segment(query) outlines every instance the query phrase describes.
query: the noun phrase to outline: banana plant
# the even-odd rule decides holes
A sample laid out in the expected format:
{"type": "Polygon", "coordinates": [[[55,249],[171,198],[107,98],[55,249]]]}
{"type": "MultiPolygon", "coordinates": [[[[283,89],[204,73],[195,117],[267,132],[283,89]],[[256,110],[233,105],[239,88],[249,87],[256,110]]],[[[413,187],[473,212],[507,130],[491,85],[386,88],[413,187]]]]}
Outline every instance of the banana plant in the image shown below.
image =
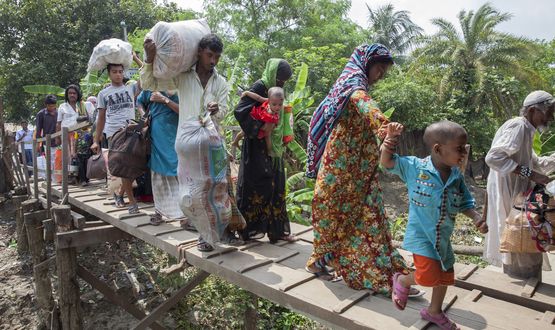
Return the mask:
{"type": "Polygon", "coordinates": [[[25,92],[32,94],[45,95],[52,94],[60,97],[64,97],[65,91],[65,89],[61,87],[52,85],[24,85],[23,88],[25,92]]]}

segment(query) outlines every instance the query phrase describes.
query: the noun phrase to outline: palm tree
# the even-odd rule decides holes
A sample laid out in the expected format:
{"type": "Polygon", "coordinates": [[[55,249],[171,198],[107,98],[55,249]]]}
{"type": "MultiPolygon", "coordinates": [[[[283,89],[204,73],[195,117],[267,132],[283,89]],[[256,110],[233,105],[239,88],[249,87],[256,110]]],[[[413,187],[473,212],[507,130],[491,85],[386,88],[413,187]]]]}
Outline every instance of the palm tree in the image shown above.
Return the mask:
{"type": "Polygon", "coordinates": [[[393,4],[389,4],[379,7],[374,11],[366,4],[369,13],[368,17],[369,27],[369,37],[371,41],[383,44],[387,47],[394,53],[398,54],[403,54],[414,46],[418,38],[422,36],[423,29],[413,22],[410,18],[410,12],[404,10],[395,12],[393,4]]]}
{"type": "Polygon", "coordinates": [[[538,84],[539,75],[524,64],[534,54],[534,44],[528,40],[495,30],[499,24],[510,19],[512,15],[508,13],[502,13],[493,8],[490,4],[486,3],[475,12],[462,10],[458,16],[460,31],[451,23],[441,18],[436,18],[431,21],[439,29],[436,34],[424,39],[424,47],[415,51],[414,55],[418,59],[412,67],[417,67],[423,63],[440,69],[443,74],[440,86],[440,95],[442,100],[453,100],[455,95],[462,96],[466,99],[461,106],[477,109],[488,107],[492,109],[497,118],[511,117],[511,113],[505,111],[514,109],[516,105],[515,95],[510,95],[502,86],[511,82],[515,77],[530,86],[538,84]]]}

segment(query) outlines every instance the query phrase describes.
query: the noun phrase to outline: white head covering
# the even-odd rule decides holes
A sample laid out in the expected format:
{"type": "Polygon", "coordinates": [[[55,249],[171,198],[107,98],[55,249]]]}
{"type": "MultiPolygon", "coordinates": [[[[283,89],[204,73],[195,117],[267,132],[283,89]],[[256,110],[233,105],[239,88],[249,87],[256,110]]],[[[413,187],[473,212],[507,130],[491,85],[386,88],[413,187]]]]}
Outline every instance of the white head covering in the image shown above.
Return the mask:
{"type": "Polygon", "coordinates": [[[555,101],[552,95],[549,93],[545,91],[541,90],[537,90],[532,92],[524,99],[523,106],[526,107],[537,104],[547,102],[552,103],[555,101]]]}
{"type": "Polygon", "coordinates": [[[97,102],[97,98],[94,96],[89,96],[86,101],[91,103],[96,106],[97,102]]]}

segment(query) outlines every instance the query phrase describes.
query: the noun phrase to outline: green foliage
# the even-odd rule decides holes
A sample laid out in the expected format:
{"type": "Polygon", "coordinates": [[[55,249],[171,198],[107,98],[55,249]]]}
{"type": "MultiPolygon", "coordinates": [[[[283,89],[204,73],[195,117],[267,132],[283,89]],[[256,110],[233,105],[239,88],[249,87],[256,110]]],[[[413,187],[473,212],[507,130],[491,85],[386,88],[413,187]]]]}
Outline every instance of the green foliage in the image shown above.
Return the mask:
{"type": "Polygon", "coordinates": [[[395,54],[403,54],[417,44],[418,39],[422,36],[423,29],[413,22],[410,18],[410,12],[403,10],[399,11],[395,11],[394,6],[390,3],[372,10],[367,3],[369,28],[369,41],[380,43],[386,46],[395,54]]]}
{"type": "Polygon", "coordinates": [[[41,95],[52,94],[62,97],[64,97],[65,93],[65,89],[57,86],[47,85],[26,85],[22,87],[24,91],[31,94],[37,94],[41,95]]]}
{"type": "Polygon", "coordinates": [[[104,39],[113,37],[122,38],[122,29],[120,22],[125,21],[130,32],[136,29],[149,29],[159,20],[171,20],[186,16],[191,12],[178,9],[176,5],[165,2],[159,3],[154,0],[128,0],[122,1],[100,0],[28,0],[24,1],[0,0],[0,65],[0,93],[3,97],[5,110],[8,119],[30,118],[32,114],[42,107],[43,99],[39,96],[23,97],[23,85],[51,85],[64,87],[72,83],[78,83],[85,74],[87,63],[94,46],[104,39]]]}

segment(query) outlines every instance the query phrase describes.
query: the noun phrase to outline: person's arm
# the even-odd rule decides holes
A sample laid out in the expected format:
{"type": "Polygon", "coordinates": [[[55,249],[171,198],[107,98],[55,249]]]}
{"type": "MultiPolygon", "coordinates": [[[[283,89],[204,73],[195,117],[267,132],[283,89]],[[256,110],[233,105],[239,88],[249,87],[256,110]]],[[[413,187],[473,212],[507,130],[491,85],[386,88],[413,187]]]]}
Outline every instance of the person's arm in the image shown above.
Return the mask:
{"type": "Polygon", "coordinates": [[[98,108],[98,119],[96,125],[96,131],[94,137],[93,143],[91,147],[91,150],[96,153],[100,152],[100,141],[101,141],[106,119],[106,109],[104,108],[98,108]]]}
{"type": "MultiPolygon", "coordinates": [[[[41,114],[41,112],[37,113],[36,124],[34,135],[34,140],[36,140],[42,136],[43,126],[43,117],[41,114]]],[[[38,150],[36,151],[40,151],[40,146],[37,142],[37,146],[38,150]]]]}
{"type": "Polygon", "coordinates": [[[15,138],[16,142],[20,142],[26,135],[26,133],[24,130],[22,134],[19,133],[22,131],[17,131],[19,132],[16,132],[15,138]]]}
{"type": "Polygon", "coordinates": [[[139,68],[143,66],[143,62],[142,61],[139,57],[135,51],[133,51],[133,61],[137,64],[139,68]]]}
{"type": "Polygon", "coordinates": [[[480,232],[484,234],[488,232],[488,226],[486,220],[477,212],[475,208],[472,208],[465,210],[462,213],[471,219],[480,232]]]}
{"type": "Polygon", "coordinates": [[[533,152],[532,156],[532,160],[533,168],[538,170],[542,174],[548,175],[554,172],[555,170],[555,154],[554,154],[547,156],[538,156],[533,152]]]}
{"type": "Polygon", "coordinates": [[[399,123],[394,122],[387,125],[387,134],[385,139],[381,146],[380,151],[380,163],[384,168],[389,169],[394,168],[395,162],[393,156],[395,152],[395,148],[398,142],[399,137],[403,130],[403,125],[399,123]]]}
{"type": "Polygon", "coordinates": [[[259,103],[263,103],[267,101],[268,99],[250,91],[244,91],[241,96],[241,98],[247,97],[252,99],[259,103]]]}
{"type": "Polygon", "coordinates": [[[492,169],[504,175],[514,174],[529,178],[532,181],[537,183],[546,184],[549,182],[549,178],[541,173],[532,170],[528,168],[528,164],[519,164],[511,158],[515,154],[523,148],[522,142],[524,141],[524,137],[527,133],[521,122],[515,121],[512,124],[505,127],[498,137],[496,137],[492,145],[485,158],[486,164],[492,169]]]}
{"type": "Polygon", "coordinates": [[[180,74],[176,78],[170,79],[159,79],[155,77],[154,78],[152,62],[153,64],[156,54],[156,46],[152,39],[147,38],[144,42],[144,46],[146,57],[145,62],[140,70],[140,76],[141,88],[145,90],[159,91],[172,90],[179,88],[179,80],[180,74]]]}
{"type": "Polygon", "coordinates": [[[227,83],[221,76],[217,83],[218,83],[216,94],[215,97],[216,97],[215,101],[208,104],[208,111],[210,112],[211,116],[215,121],[219,123],[224,118],[227,111],[227,101],[229,92],[229,88],[227,83]]]}
{"type": "MultiPolygon", "coordinates": [[[[382,139],[385,135],[386,125],[390,122],[383,114],[378,107],[377,103],[370,97],[366,91],[361,90],[357,90],[352,93],[349,100],[356,108],[359,115],[361,115],[362,119],[368,123],[374,135],[378,136],[382,139]]],[[[346,110],[349,110],[347,105],[346,110]]]]}
{"type": "MultiPolygon", "coordinates": [[[[234,111],[234,115],[242,129],[246,137],[251,138],[256,138],[260,129],[262,129],[269,133],[275,124],[267,123],[253,119],[250,114],[254,105],[260,105],[260,103],[253,99],[247,96],[248,97],[241,98],[234,111]]],[[[267,90],[263,83],[259,80],[253,84],[249,91],[261,96],[267,95],[267,90]]]]}

